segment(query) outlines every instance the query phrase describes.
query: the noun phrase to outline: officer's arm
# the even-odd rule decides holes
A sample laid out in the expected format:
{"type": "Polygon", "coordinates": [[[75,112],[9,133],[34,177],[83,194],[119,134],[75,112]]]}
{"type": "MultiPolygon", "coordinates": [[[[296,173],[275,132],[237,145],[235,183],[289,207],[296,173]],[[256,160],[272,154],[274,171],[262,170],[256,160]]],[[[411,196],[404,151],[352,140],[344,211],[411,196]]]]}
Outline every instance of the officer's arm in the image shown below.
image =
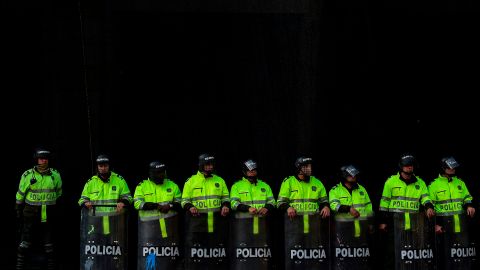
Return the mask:
{"type": "Polygon", "coordinates": [[[365,198],[365,214],[368,216],[370,216],[374,214],[373,209],[373,207],[367,191],[364,188],[365,198]]]}
{"type": "Polygon", "coordinates": [[[327,193],[325,188],[323,184],[320,181],[320,193],[319,204],[319,208],[320,210],[326,207],[330,208],[330,205],[328,199],[327,193]]]}
{"type": "Polygon", "coordinates": [[[118,202],[122,202],[125,206],[130,205],[133,201],[133,199],[127,183],[125,179],[122,176],[118,175],[118,176],[121,180],[120,192],[120,196],[117,201],[118,202]]]}
{"type": "Polygon", "coordinates": [[[58,172],[56,175],[55,182],[55,186],[56,198],[57,198],[61,197],[63,193],[62,186],[62,181],[61,176],[58,172]]]}
{"type": "Polygon", "coordinates": [[[338,213],[342,205],[339,203],[341,203],[339,199],[337,197],[335,188],[332,188],[329,192],[329,198],[330,208],[334,211],[338,213]]]}
{"type": "Polygon", "coordinates": [[[421,188],[421,203],[426,207],[424,208],[430,209],[434,209],[434,206],[429,196],[429,193],[427,188],[424,182],[420,184],[421,188]]]}
{"type": "Polygon", "coordinates": [[[387,180],[384,185],[379,207],[379,223],[382,224],[386,224],[389,217],[388,213],[389,209],[389,205],[391,200],[391,193],[390,182],[387,180]]]}
{"type": "Polygon", "coordinates": [[[26,176],[29,174],[23,174],[21,177],[18,190],[16,194],[16,204],[19,205],[23,205],[25,201],[25,198],[27,190],[29,186],[29,181],[26,181],[26,176]]]}
{"type": "Polygon", "coordinates": [[[192,191],[190,187],[190,183],[189,178],[185,183],[183,188],[181,206],[182,206],[184,210],[188,211],[191,207],[195,207],[194,206],[191,201],[191,199],[192,191]]]}
{"type": "Polygon", "coordinates": [[[221,198],[222,202],[222,207],[224,206],[230,208],[230,200],[229,191],[227,186],[224,180],[222,178],[222,194],[221,198]]]}
{"type": "Polygon", "coordinates": [[[248,212],[248,210],[249,206],[242,204],[240,198],[237,187],[237,184],[234,184],[231,189],[230,197],[230,201],[232,210],[237,211],[243,212],[248,212]]]}
{"type": "Polygon", "coordinates": [[[267,201],[264,207],[268,209],[269,212],[273,211],[275,208],[276,204],[274,196],[272,191],[269,185],[265,188],[267,189],[267,194],[266,192],[267,197],[267,201]]]}
{"type": "Polygon", "coordinates": [[[281,186],[278,198],[278,202],[277,206],[280,211],[285,211],[290,207],[289,203],[290,193],[290,189],[289,180],[288,182],[286,178],[282,183],[281,186]]]}
{"type": "Polygon", "coordinates": [[[465,191],[464,201],[464,209],[467,209],[469,207],[473,207],[473,202],[472,204],[473,198],[471,194],[470,194],[468,189],[465,183],[463,182],[462,184],[465,191]]]}
{"type": "Polygon", "coordinates": [[[87,183],[85,183],[83,190],[81,194],[81,196],[78,202],[79,206],[84,206],[86,202],[90,202],[90,198],[89,197],[90,193],[89,192],[90,180],[87,180],[87,183]]]}
{"type": "Polygon", "coordinates": [[[141,183],[137,185],[137,186],[134,193],[134,208],[138,210],[142,210],[145,203],[145,202],[142,185],[141,186],[141,183]]]}
{"type": "Polygon", "coordinates": [[[182,211],[181,200],[181,193],[179,188],[178,185],[174,184],[174,198],[172,203],[171,208],[178,213],[182,211]]]}

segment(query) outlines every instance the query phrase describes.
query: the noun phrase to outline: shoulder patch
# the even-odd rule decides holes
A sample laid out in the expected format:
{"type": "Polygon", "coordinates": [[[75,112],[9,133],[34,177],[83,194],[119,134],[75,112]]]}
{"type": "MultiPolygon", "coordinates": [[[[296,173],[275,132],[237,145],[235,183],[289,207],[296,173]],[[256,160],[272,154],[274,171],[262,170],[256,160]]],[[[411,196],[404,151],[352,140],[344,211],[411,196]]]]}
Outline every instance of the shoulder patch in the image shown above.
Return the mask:
{"type": "Polygon", "coordinates": [[[291,177],[285,177],[283,181],[281,182],[284,182],[290,178],[291,177]]]}
{"type": "Polygon", "coordinates": [[[22,175],[22,177],[25,177],[32,173],[31,170],[29,170],[25,171],[22,175]]]}

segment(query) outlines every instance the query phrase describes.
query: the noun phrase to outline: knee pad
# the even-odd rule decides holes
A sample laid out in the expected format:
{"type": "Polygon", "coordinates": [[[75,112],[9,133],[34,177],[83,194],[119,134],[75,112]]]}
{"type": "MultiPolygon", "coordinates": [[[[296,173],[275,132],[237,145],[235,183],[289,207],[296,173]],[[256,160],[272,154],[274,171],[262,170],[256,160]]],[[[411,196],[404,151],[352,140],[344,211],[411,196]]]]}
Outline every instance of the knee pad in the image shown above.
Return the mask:
{"type": "Polygon", "coordinates": [[[17,250],[19,254],[24,254],[30,249],[31,245],[31,243],[26,241],[22,241],[19,245],[17,250]]]}
{"type": "Polygon", "coordinates": [[[44,249],[47,254],[50,254],[54,252],[54,245],[51,243],[48,243],[44,244],[44,249]]]}

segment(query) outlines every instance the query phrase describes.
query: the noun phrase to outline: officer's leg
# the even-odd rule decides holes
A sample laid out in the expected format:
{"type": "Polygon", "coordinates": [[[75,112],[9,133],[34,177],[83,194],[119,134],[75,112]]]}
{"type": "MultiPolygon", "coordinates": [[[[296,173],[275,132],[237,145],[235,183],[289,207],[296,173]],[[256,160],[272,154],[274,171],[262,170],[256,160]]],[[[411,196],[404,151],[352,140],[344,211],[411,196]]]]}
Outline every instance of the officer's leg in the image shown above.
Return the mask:
{"type": "Polygon", "coordinates": [[[22,269],[26,269],[27,252],[29,251],[32,245],[32,237],[33,223],[33,219],[29,217],[24,217],[24,221],[23,228],[21,234],[21,240],[17,250],[16,270],[17,269],[18,270],[22,269]]]}
{"type": "Polygon", "coordinates": [[[52,225],[48,222],[42,224],[44,238],[43,236],[44,250],[46,255],[47,261],[47,268],[48,270],[52,270],[56,269],[56,263],[57,265],[54,246],[54,242],[52,229],[52,225]]]}

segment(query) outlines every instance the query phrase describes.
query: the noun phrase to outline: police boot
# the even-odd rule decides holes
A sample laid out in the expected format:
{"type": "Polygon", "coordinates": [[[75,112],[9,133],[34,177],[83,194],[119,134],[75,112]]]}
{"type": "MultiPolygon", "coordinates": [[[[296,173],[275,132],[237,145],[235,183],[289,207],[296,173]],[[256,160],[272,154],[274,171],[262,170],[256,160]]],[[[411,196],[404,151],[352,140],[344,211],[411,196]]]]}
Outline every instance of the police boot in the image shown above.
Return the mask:
{"type": "Polygon", "coordinates": [[[44,247],[46,255],[47,261],[47,269],[50,270],[56,270],[57,268],[57,264],[55,256],[53,244],[49,243],[47,244],[45,244],[44,247]]]}
{"type": "Polygon", "coordinates": [[[26,255],[29,248],[30,247],[30,243],[25,241],[22,241],[19,246],[17,250],[17,254],[16,267],[17,270],[21,270],[26,269],[26,261],[27,257],[26,255]]]}

